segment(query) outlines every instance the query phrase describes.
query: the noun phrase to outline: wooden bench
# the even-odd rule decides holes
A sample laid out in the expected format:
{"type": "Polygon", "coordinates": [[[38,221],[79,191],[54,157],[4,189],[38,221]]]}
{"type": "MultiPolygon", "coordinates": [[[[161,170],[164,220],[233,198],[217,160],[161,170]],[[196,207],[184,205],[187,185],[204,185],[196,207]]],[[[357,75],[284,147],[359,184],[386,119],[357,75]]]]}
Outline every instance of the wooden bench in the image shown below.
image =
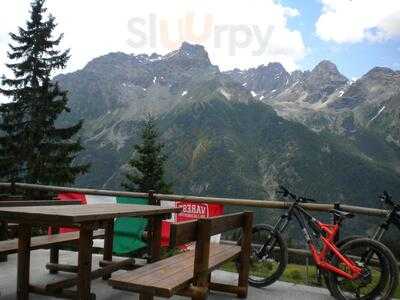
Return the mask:
{"type": "Polygon", "coordinates": [[[247,297],[248,284],[249,262],[251,243],[253,213],[246,212],[193,221],[171,224],[170,248],[174,248],[186,243],[195,241],[195,249],[146,265],[141,268],[118,275],[113,276],[109,281],[110,285],[116,288],[133,291],[140,294],[140,300],[153,299],[154,296],[169,298],[176,294],[185,296],[197,300],[206,299],[209,290],[216,290],[235,294],[242,299],[247,297]],[[239,257],[240,266],[238,286],[233,286],[211,282],[211,272],[226,262],[239,257]],[[243,233],[241,246],[210,243],[210,236],[242,227],[243,233]]]}
{"type": "MultiPolygon", "coordinates": [[[[49,248],[52,246],[60,246],[64,244],[69,244],[76,243],[79,239],[79,232],[69,232],[66,233],[47,235],[32,237],[31,240],[31,250],[35,250],[40,249],[49,248]]],[[[18,239],[12,239],[10,240],[0,241],[0,253],[6,255],[13,254],[17,253],[18,249],[18,239]]],[[[93,238],[104,238],[104,232],[103,228],[98,230],[94,231],[93,238]]]]}

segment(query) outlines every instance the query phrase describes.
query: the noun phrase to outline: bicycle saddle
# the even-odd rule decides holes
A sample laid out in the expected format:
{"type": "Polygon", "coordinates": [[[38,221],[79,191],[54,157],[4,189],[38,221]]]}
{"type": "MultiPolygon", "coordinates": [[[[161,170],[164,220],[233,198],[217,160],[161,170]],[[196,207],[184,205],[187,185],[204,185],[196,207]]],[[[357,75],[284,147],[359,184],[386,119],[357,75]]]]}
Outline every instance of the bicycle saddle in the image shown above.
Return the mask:
{"type": "Polygon", "coordinates": [[[330,213],[337,216],[337,217],[344,218],[353,218],[354,216],[354,214],[347,212],[346,212],[340,210],[334,209],[329,211],[330,213]]]}

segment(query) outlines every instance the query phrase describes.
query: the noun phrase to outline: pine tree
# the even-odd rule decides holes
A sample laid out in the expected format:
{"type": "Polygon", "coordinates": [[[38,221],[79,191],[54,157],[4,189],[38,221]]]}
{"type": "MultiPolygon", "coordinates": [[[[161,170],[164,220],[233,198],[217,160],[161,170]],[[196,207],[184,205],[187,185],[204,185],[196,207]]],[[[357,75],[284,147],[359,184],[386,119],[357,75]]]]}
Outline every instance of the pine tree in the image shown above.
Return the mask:
{"type": "Polygon", "coordinates": [[[79,141],[74,137],[82,127],[82,121],[70,127],[57,127],[56,122],[61,113],[69,113],[67,93],[59,87],[58,83],[51,80],[53,71],[65,68],[70,57],[69,50],[61,51],[57,49],[64,35],[53,38],[53,32],[56,27],[55,18],[50,15],[46,17],[45,0],[34,0],[32,4],[31,17],[26,23],[26,28],[18,28],[18,34],[9,33],[13,42],[8,53],[8,57],[12,63],[6,64],[14,75],[11,79],[3,76],[2,83],[5,87],[0,92],[11,99],[10,103],[1,105],[0,110],[1,117],[0,124],[1,135],[0,140],[0,171],[12,180],[44,184],[72,184],[77,176],[88,171],[88,165],[74,165],[73,163],[79,151],[83,149],[79,141]]]}
{"type": "Polygon", "coordinates": [[[133,191],[147,192],[151,190],[161,193],[171,193],[171,184],[167,184],[164,180],[164,164],[168,157],[161,152],[165,144],[158,142],[159,134],[155,124],[155,120],[152,116],[148,115],[146,119],[141,133],[142,143],[134,146],[136,152],[133,158],[128,162],[132,172],[126,174],[126,183],[121,184],[126,190],[133,191]]]}

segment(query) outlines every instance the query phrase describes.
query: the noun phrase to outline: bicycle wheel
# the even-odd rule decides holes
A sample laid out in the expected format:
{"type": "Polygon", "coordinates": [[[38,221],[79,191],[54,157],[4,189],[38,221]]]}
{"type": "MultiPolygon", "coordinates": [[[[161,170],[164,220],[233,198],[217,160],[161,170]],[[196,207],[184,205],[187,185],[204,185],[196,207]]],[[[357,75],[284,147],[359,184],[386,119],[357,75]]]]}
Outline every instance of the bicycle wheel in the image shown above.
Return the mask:
{"type": "MultiPolygon", "coordinates": [[[[399,271],[397,266],[397,262],[394,256],[392,254],[389,258],[388,262],[390,269],[389,273],[390,277],[386,286],[383,292],[381,292],[381,299],[389,299],[392,295],[392,294],[396,289],[398,285],[399,281],[399,271]]],[[[364,238],[361,236],[350,236],[336,243],[336,247],[340,248],[349,241],[361,238],[364,238]]],[[[326,284],[329,291],[332,291],[327,280],[326,284]]],[[[376,292],[372,292],[369,294],[373,294],[376,292]]],[[[387,250],[391,252],[389,248],[387,250]]],[[[380,291],[375,291],[378,292],[380,291]]]]}
{"type": "Polygon", "coordinates": [[[252,242],[249,273],[249,285],[256,287],[264,287],[269,285],[278,280],[286,268],[288,261],[288,256],[287,247],[285,242],[280,234],[274,232],[272,226],[261,224],[263,225],[256,225],[252,231],[252,242]]]}
{"type": "MultiPolygon", "coordinates": [[[[330,290],[333,296],[338,299],[391,299],[397,285],[399,273],[397,267],[391,267],[391,264],[397,265],[394,257],[388,248],[379,242],[366,238],[359,238],[351,240],[340,247],[340,252],[354,261],[358,266],[362,268],[362,273],[360,277],[352,281],[344,278],[334,273],[329,273],[328,278],[330,290]],[[396,284],[391,283],[392,279],[396,284]]],[[[336,256],[331,259],[332,264],[341,269],[346,270],[347,268],[336,256]]]]}

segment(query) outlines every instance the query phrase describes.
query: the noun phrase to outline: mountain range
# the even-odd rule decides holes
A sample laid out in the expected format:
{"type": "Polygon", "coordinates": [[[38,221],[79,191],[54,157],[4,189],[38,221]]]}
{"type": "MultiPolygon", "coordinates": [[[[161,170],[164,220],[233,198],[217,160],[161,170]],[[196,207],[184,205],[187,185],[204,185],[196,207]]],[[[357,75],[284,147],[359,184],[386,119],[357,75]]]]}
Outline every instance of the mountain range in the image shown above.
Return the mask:
{"type": "Polygon", "coordinates": [[[299,193],[327,202],[342,201],[346,203],[376,207],[375,195],[385,189],[400,197],[400,72],[385,68],[374,68],[356,81],[351,81],[341,74],[333,62],[323,61],[310,71],[287,72],[279,62],[244,70],[220,71],[218,67],[212,64],[204,47],[183,42],[179,49],[166,55],[132,55],[121,53],[112,53],[92,60],[81,70],[55,77],[61,86],[69,91],[71,113],[63,116],[60,122],[67,123],[81,119],[85,121],[80,137],[86,149],[77,160],[92,163],[91,172],[77,180],[77,185],[120,189],[120,184],[127,169],[127,161],[133,154],[133,144],[140,142],[139,133],[144,117],[149,113],[155,116],[169,160],[166,167],[167,181],[172,182],[176,193],[184,194],[247,198],[270,199],[275,196],[274,191],[279,184],[287,185],[299,193]]]}

